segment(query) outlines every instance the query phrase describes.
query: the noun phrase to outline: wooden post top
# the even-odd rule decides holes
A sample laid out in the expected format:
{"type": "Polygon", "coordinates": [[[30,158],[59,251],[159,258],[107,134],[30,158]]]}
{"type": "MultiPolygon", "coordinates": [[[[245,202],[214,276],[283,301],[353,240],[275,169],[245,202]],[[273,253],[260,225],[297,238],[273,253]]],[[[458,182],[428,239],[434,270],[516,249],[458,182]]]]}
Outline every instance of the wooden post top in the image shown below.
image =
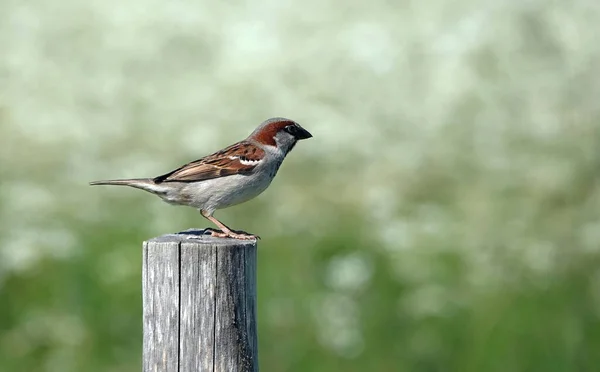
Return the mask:
{"type": "Polygon", "coordinates": [[[208,229],[192,228],[181,232],[165,234],[148,240],[144,243],[160,243],[175,242],[179,243],[188,242],[202,244],[209,244],[215,246],[223,246],[236,245],[253,246],[257,245],[257,241],[253,240],[244,240],[229,238],[214,237],[209,234],[208,229]]]}

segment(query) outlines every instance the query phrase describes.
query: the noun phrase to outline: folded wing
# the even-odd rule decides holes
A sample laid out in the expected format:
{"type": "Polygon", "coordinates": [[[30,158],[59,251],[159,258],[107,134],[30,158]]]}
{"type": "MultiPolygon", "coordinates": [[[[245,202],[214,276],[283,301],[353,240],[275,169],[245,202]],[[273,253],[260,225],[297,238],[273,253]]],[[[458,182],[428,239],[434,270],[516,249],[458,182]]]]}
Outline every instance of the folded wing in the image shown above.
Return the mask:
{"type": "Polygon", "coordinates": [[[196,182],[221,177],[238,174],[246,174],[251,173],[254,169],[262,160],[265,154],[264,151],[255,145],[246,141],[241,141],[213,154],[187,164],[171,172],[157,177],[152,180],[156,183],[169,182],[196,182]]]}

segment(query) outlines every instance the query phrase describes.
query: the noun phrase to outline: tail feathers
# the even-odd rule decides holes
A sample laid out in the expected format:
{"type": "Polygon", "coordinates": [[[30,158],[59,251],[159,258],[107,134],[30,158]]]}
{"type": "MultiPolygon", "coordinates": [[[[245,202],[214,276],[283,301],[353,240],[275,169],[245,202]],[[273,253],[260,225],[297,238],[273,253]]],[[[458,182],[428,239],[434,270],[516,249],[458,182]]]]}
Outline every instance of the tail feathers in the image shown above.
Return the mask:
{"type": "Polygon", "coordinates": [[[127,179],[107,180],[103,180],[90,182],[90,185],[109,185],[128,186],[144,190],[152,193],[159,194],[166,192],[162,186],[156,185],[152,179],[148,178],[141,178],[137,179],[127,179]]]}

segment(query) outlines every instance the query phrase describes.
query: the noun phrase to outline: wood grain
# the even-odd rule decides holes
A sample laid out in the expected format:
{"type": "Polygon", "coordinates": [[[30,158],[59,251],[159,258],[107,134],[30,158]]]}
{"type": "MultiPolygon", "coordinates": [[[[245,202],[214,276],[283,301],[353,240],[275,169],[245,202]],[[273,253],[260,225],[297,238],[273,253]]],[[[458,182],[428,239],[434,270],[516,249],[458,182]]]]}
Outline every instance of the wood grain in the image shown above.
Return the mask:
{"type": "Polygon", "coordinates": [[[166,235],[144,242],[142,283],[144,323],[143,372],[258,371],[258,350],[256,328],[256,242],[202,236],[202,230],[190,230],[182,233],[166,235]]]}

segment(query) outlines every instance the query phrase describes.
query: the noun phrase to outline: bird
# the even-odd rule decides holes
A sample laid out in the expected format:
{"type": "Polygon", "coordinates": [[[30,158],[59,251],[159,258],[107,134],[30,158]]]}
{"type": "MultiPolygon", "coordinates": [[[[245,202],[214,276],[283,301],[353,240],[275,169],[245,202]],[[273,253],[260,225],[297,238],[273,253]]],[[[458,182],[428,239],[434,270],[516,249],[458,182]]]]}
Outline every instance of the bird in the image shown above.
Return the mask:
{"type": "Polygon", "coordinates": [[[231,238],[243,240],[259,240],[259,236],[233,230],[212,216],[215,211],[239,204],[254,198],[266,190],[276,175],[284,159],[300,140],[311,138],[312,134],[295,121],[280,117],[275,117],[262,122],[247,138],[209,155],[188,163],[168,173],[152,178],[141,178],[92,181],[89,185],[112,185],[127,186],[143,190],[156,195],[169,204],[188,206],[198,209],[201,215],[216,225],[220,230],[209,229],[212,236],[223,238],[231,238]]]}

